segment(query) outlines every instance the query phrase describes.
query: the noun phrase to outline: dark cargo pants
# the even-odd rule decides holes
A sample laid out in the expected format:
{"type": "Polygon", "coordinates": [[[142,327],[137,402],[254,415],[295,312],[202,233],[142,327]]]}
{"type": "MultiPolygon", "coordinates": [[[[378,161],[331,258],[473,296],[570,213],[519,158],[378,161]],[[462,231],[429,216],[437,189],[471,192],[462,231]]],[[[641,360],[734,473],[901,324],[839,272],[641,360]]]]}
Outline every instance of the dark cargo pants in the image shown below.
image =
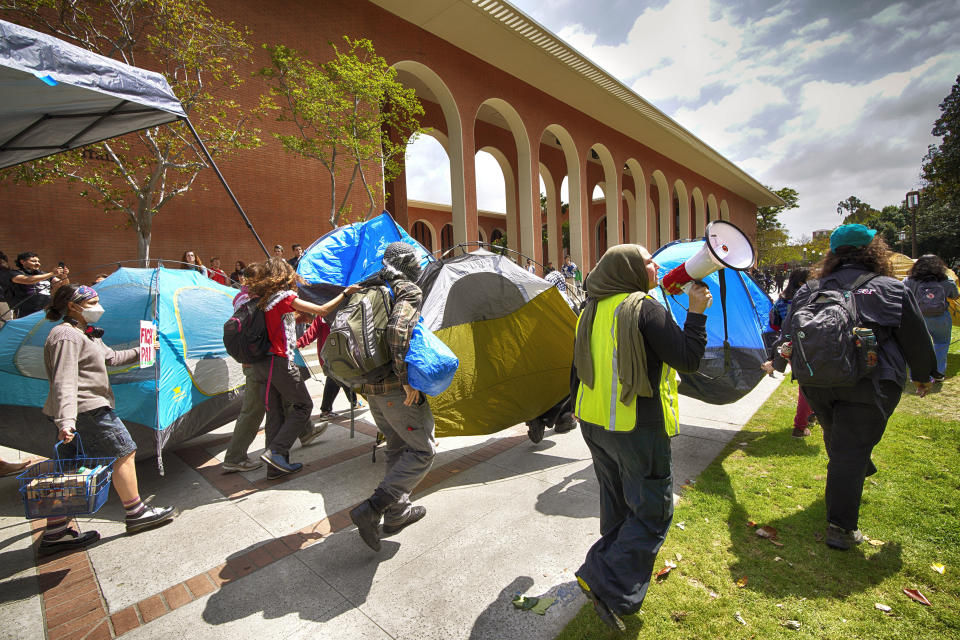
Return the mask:
{"type": "Polygon", "coordinates": [[[630,432],[611,432],[593,425],[581,423],[581,431],[593,457],[594,467],[600,486],[600,522],[601,538],[592,546],[577,573],[600,599],[618,614],[630,614],[640,609],[649,585],[657,553],[665,540],[673,515],[671,441],[662,427],[639,427],[630,432]]]}
{"type": "Polygon", "coordinates": [[[865,476],[876,470],[871,461],[872,450],[881,440],[888,420],[899,402],[902,390],[894,381],[881,381],[879,395],[870,379],[863,379],[855,387],[833,388],[802,387],[803,392],[818,418],[822,429],[828,459],[825,498],[828,522],[849,530],[856,530],[865,476]]]}

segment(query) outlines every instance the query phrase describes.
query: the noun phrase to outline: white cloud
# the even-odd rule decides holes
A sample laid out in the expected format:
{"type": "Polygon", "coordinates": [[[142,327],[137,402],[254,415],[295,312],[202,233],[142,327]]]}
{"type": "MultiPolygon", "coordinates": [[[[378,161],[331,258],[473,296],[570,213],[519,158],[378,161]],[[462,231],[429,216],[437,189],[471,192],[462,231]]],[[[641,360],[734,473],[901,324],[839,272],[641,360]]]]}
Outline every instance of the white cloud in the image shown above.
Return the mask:
{"type": "Polygon", "coordinates": [[[443,146],[434,138],[424,134],[407,147],[406,162],[407,198],[411,200],[418,200],[443,204],[451,204],[451,182],[448,156],[443,146]]]}
{"type": "Polygon", "coordinates": [[[477,188],[477,203],[478,209],[495,212],[506,213],[506,203],[505,180],[499,163],[489,152],[479,151],[476,155],[475,160],[477,188]]]}

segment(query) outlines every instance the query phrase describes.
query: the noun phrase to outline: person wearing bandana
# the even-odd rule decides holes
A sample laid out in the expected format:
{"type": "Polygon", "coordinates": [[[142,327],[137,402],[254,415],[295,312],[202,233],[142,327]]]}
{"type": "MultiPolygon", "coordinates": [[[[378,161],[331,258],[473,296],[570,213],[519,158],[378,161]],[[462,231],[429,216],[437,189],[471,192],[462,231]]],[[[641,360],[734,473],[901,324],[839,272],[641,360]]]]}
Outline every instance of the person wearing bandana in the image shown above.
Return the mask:
{"type": "MultiPolygon", "coordinates": [[[[58,288],[46,310],[46,318],[52,322],[61,321],[49,334],[44,346],[44,363],[51,386],[42,412],[51,418],[58,430],[58,439],[64,443],[60,448],[60,455],[67,458],[76,456],[75,436],[79,434],[85,455],[89,457],[115,457],[113,485],[125,508],[127,533],[132,534],[170,521],[175,516],[173,508],[149,506],[139,496],[135,462],[136,444],[114,410],[115,403],[106,367],[132,364],[138,360],[138,348],[115,351],[102,342],[104,331],[94,325],[104,313],[96,290],[83,285],[67,284],[58,288]]],[[[39,544],[40,556],[56,553],[62,550],[86,547],[99,539],[97,531],[80,532],[68,526],[68,517],[49,518],[39,544]]]]}

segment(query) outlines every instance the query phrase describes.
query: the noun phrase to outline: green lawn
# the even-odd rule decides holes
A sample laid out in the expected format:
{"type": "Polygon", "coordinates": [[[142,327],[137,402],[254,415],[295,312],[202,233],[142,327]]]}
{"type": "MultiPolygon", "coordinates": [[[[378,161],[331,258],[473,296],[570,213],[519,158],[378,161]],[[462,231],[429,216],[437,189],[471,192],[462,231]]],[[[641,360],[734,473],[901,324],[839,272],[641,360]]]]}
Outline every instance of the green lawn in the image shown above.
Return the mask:
{"type": "MultiPolygon", "coordinates": [[[[684,487],[669,536],[658,557],[658,570],[669,560],[678,566],[662,581],[651,584],[642,613],[628,617],[625,637],[608,632],[588,604],[560,635],[559,640],[618,637],[689,640],[693,638],[946,639],[960,638],[960,350],[954,343],[948,362],[948,379],[941,392],[922,398],[906,392],[873,458],[880,471],[866,482],[859,526],[872,542],[842,553],[828,548],[821,542],[825,523],[824,488],[826,461],[820,428],[803,441],[790,437],[797,386],[784,382],[693,486],[684,487]],[[778,545],[758,536],[752,523],[776,528],[778,545]],[[918,589],[933,605],[926,607],[904,596],[903,589],[918,589]],[[876,609],[875,602],[891,607],[889,614],[876,609]],[[935,563],[946,566],[942,575],[930,567],[935,563]],[[799,630],[786,627],[787,621],[799,621],[799,630]]],[[[953,339],[960,338],[960,330],[954,328],[953,339]]]]}

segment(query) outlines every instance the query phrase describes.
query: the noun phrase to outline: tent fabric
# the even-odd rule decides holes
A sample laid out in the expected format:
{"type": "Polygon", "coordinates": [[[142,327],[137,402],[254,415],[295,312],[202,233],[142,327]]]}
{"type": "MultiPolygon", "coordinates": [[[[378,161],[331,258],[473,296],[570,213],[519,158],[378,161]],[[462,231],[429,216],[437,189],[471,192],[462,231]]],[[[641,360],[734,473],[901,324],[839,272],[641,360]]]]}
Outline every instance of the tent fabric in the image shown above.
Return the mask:
{"type": "MultiPolygon", "coordinates": [[[[751,391],[765,376],[760,365],[767,359],[763,335],[772,331],[768,324],[768,317],[772,304],[768,296],[747,275],[732,269],[725,269],[727,324],[729,339],[729,349],[724,346],[724,315],[721,303],[719,270],[703,278],[713,297],[713,304],[706,312],[707,344],[704,357],[697,372],[690,374],[680,374],[679,392],[683,394],[711,404],[725,404],[734,402],[751,391]]],[[[658,274],[659,278],[697,253],[704,244],[703,240],[673,242],[658,250],[653,257],[660,267],[658,274]]],[[[650,293],[669,309],[680,327],[685,323],[688,301],[687,295],[667,296],[658,287],[650,293]]]]}
{"type": "Polygon", "coordinates": [[[501,317],[515,311],[551,286],[548,282],[523,269],[510,259],[481,249],[443,262],[442,268],[431,278],[430,295],[425,297],[422,314],[428,327],[435,330],[440,328],[474,321],[501,317]]]}
{"type": "Polygon", "coordinates": [[[476,321],[438,329],[434,332],[459,357],[460,365],[450,388],[430,400],[438,436],[481,435],[490,434],[541,415],[568,395],[576,317],[556,287],[549,287],[519,309],[503,317],[476,321]]]}
{"type": "Polygon", "coordinates": [[[526,271],[506,257],[483,250],[477,250],[457,257],[431,263],[419,281],[424,293],[422,312],[424,322],[459,358],[460,366],[450,387],[431,400],[438,436],[490,434],[537,417],[568,396],[576,316],[559,290],[546,281],[526,271]]]}
{"type": "Polygon", "coordinates": [[[163,75],[130,66],[19,25],[0,20],[0,127],[0,168],[6,167],[186,117],[182,107],[163,75]]]}
{"type": "Polygon", "coordinates": [[[421,269],[434,260],[431,254],[394,221],[387,211],[370,220],[336,228],[315,241],[305,252],[298,263],[297,272],[307,283],[300,288],[304,298],[320,305],[332,298],[345,287],[359,282],[377,273],[382,267],[382,258],[386,245],[396,241],[401,241],[411,245],[419,257],[421,269]]]}
{"type": "MultiPolygon", "coordinates": [[[[141,369],[137,363],[108,370],[119,416],[126,423],[138,446],[138,457],[149,455],[165,445],[170,446],[209,431],[237,418],[245,379],[240,364],[228,357],[222,342],[222,325],[233,312],[232,299],[237,291],[221,285],[192,270],[121,268],[95,287],[106,311],[98,324],[105,329],[104,341],[115,350],[139,345],[139,320],[153,320],[156,309],[161,349],[155,366],[141,369]]],[[[40,312],[6,323],[0,332],[0,410],[6,418],[0,426],[0,444],[48,456],[55,435],[51,423],[40,413],[49,388],[43,361],[43,345],[53,325],[40,312]]]]}

